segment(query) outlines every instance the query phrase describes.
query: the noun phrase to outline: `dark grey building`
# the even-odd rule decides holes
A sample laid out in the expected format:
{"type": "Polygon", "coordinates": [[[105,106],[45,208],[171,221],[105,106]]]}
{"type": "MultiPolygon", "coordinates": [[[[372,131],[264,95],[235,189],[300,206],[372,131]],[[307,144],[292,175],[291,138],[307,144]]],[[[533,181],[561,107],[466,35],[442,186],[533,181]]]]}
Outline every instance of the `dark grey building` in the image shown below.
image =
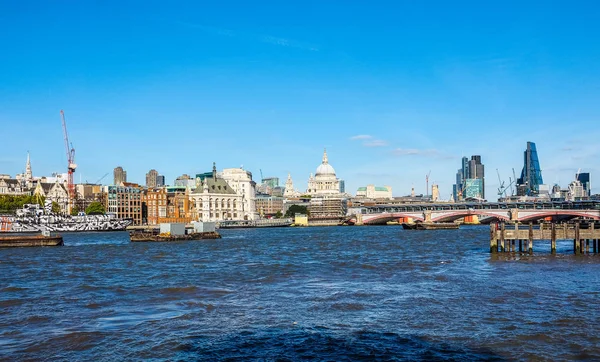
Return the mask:
{"type": "Polygon", "coordinates": [[[591,197],[591,189],[590,174],[588,173],[579,173],[576,175],[576,179],[582,183],[584,190],[585,195],[589,197],[590,195],[591,197]]]}

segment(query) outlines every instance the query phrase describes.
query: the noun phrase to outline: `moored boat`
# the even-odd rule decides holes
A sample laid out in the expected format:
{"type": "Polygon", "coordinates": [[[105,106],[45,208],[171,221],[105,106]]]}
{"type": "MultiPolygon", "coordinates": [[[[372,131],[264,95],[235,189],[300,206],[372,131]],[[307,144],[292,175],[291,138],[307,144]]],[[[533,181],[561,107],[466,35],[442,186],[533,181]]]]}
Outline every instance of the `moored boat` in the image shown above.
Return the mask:
{"type": "Polygon", "coordinates": [[[46,246],[60,246],[64,245],[62,236],[58,235],[51,236],[49,235],[18,235],[16,236],[0,236],[0,247],[23,247],[46,246]]]}
{"type": "Polygon", "coordinates": [[[221,235],[216,232],[197,232],[185,234],[177,235],[173,235],[166,233],[161,234],[153,232],[141,232],[130,232],[130,242],[162,242],[185,241],[201,240],[212,239],[220,239],[221,235]]]}
{"type": "Polygon", "coordinates": [[[418,222],[416,223],[402,223],[403,229],[412,230],[428,230],[449,229],[459,229],[459,224],[452,222],[418,222]]]}

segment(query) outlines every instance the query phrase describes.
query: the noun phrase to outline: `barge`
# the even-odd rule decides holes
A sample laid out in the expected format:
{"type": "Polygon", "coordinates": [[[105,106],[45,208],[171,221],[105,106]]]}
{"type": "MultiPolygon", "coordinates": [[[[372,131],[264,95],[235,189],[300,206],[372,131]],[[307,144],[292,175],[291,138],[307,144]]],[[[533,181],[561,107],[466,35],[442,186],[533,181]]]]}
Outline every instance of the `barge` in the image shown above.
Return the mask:
{"type": "Polygon", "coordinates": [[[4,236],[0,236],[0,247],[24,247],[47,246],[60,246],[64,245],[62,236],[58,235],[51,236],[49,235],[28,235],[6,236],[2,235],[4,236]]]}
{"type": "Polygon", "coordinates": [[[221,235],[216,232],[205,232],[193,233],[178,235],[173,235],[166,233],[160,233],[140,231],[130,232],[130,242],[162,242],[185,241],[201,240],[212,239],[220,239],[221,235]]]}
{"type": "Polygon", "coordinates": [[[459,224],[452,222],[438,222],[440,223],[432,222],[418,222],[416,223],[403,223],[402,225],[403,229],[408,230],[428,230],[449,229],[459,229],[459,224]]]}

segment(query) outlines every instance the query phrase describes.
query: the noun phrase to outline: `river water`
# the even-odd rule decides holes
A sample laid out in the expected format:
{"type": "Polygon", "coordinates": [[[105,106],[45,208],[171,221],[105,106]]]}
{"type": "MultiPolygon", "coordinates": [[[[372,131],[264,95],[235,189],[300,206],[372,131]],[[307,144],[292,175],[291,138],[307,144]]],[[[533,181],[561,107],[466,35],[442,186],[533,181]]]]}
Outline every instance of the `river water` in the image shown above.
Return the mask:
{"type": "Polygon", "coordinates": [[[16,248],[0,250],[0,360],[220,360],[227,359],[294,360],[305,359],[328,360],[600,360],[600,255],[572,255],[572,242],[559,240],[557,256],[550,255],[549,243],[537,242],[534,255],[490,255],[488,227],[464,227],[459,230],[406,231],[397,226],[285,228],[221,230],[224,239],[175,243],[129,243],[127,233],[100,233],[64,234],[65,247],[43,248],[16,248]]]}

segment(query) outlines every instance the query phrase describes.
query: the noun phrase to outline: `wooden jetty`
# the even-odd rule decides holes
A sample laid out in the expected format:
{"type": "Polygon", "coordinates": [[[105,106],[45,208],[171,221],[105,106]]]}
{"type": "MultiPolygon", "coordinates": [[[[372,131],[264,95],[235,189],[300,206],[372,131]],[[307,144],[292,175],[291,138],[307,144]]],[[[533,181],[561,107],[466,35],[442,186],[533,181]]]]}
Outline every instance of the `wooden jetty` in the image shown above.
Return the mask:
{"type": "Polygon", "coordinates": [[[600,228],[592,221],[590,222],[580,222],[568,224],[543,223],[536,227],[530,222],[526,228],[520,227],[521,224],[517,223],[510,225],[503,223],[490,225],[490,253],[503,252],[515,252],[517,243],[520,252],[524,252],[533,253],[533,249],[534,241],[549,240],[551,247],[551,253],[556,253],[556,240],[573,240],[573,250],[574,254],[590,253],[590,245],[594,254],[600,252],[600,228]]]}
{"type": "Polygon", "coordinates": [[[24,247],[47,246],[60,246],[64,245],[62,236],[58,235],[51,236],[49,235],[19,235],[17,236],[0,236],[0,247],[24,247]]]}

